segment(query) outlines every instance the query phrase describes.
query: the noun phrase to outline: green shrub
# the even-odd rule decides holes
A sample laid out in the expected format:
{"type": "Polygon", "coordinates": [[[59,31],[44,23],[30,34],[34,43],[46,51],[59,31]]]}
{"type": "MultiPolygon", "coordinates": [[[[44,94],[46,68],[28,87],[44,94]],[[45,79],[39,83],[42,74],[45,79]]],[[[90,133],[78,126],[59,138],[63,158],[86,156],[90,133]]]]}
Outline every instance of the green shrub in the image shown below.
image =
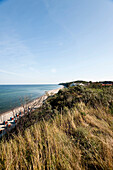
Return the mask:
{"type": "Polygon", "coordinates": [[[86,113],[85,112],[81,112],[81,115],[86,116],[86,113]]]}

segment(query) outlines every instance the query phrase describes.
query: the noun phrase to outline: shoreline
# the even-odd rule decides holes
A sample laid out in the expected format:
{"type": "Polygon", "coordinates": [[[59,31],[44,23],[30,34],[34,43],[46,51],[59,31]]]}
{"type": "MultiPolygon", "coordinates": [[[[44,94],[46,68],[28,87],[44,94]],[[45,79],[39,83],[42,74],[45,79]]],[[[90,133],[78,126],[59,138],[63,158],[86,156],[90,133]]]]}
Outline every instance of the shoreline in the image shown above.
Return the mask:
{"type": "MultiPolygon", "coordinates": [[[[0,114],[0,124],[4,122],[6,120],[10,119],[11,116],[12,118],[15,114],[21,112],[19,111],[23,112],[24,110],[24,108],[28,108],[28,107],[31,108],[33,107],[35,109],[39,107],[43,104],[43,101],[47,99],[48,95],[50,96],[55,94],[58,93],[59,90],[63,88],[63,87],[64,86],[60,87],[59,88],[47,91],[45,91],[45,94],[39,97],[28,103],[24,105],[24,107],[23,106],[17,107],[14,108],[14,109],[4,112],[0,114]]],[[[0,126],[1,128],[1,124],[0,126]]]]}

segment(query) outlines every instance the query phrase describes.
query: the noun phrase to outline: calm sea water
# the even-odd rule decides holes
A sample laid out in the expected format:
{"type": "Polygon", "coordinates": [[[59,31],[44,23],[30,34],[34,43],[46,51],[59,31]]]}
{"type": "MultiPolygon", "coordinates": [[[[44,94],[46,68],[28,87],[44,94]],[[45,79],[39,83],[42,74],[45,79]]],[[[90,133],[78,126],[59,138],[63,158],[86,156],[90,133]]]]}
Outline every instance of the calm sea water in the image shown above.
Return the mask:
{"type": "Polygon", "coordinates": [[[46,91],[59,88],[61,86],[57,85],[0,85],[0,114],[4,112],[12,109],[12,108],[20,106],[26,99],[29,101],[31,101],[36,98],[39,97],[45,93],[45,91],[46,91]]]}

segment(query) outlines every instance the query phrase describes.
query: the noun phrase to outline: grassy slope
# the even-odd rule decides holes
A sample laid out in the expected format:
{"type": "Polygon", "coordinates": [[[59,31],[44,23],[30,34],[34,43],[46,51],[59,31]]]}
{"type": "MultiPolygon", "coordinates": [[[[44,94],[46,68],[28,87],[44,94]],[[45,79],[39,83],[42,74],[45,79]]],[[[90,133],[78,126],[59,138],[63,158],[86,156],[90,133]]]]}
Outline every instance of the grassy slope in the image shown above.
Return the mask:
{"type": "Polygon", "coordinates": [[[52,97],[48,98],[48,99],[40,110],[38,110],[31,115],[23,118],[20,122],[15,132],[18,134],[8,140],[2,141],[0,145],[0,169],[6,169],[10,170],[17,169],[68,169],[77,169],[75,170],[84,169],[113,169],[113,116],[112,112],[113,100],[113,88],[100,88],[102,89],[92,88],[75,87],[67,89],[61,90],[60,89],[59,93],[52,97]]]}

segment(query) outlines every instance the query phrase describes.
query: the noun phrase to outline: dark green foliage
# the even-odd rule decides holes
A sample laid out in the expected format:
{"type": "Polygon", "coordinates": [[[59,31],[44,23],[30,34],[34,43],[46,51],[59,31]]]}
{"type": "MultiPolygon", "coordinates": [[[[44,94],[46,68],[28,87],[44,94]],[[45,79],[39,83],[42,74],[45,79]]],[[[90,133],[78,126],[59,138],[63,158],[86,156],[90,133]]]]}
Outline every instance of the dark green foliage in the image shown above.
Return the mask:
{"type": "Polygon", "coordinates": [[[80,102],[84,102],[86,106],[90,106],[94,108],[95,108],[100,105],[100,106],[104,106],[109,108],[111,113],[113,113],[113,89],[112,87],[102,88],[96,88],[80,86],[77,86],[73,87],[65,88],[59,91],[58,94],[54,95],[53,97],[49,97],[47,101],[48,105],[50,105],[48,109],[48,106],[45,108],[50,111],[52,109],[57,109],[58,111],[62,110],[60,109],[66,107],[69,109],[73,107],[78,103],[80,102]]]}
{"type": "Polygon", "coordinates": [[[90,87],[90,88],[94,88],[98,89],[99,88],[103,88],[102,84],[106,85],[103,87],[106,88],[108,84],[109,87],[109,84],[113,86],[113,81],[105,81],[93,82],[91,81],[87,82],[89,81],[78,80],[77,81],[62,83],[58,84],[61,85],[62,85],[67,88],[70,87],[71,84],[74,83],[81,83],[90,87]]]}
{"type": "Polygon", "coordinates": [[[113,115],[113,100],[110,104],[110,106],[109,106],[111,114],[113,115]]]}
{"type": "Polygon", "coordinates": [[[86,113],[85,112],[81,112],[81,115],[86,116],[86,113]]]}

